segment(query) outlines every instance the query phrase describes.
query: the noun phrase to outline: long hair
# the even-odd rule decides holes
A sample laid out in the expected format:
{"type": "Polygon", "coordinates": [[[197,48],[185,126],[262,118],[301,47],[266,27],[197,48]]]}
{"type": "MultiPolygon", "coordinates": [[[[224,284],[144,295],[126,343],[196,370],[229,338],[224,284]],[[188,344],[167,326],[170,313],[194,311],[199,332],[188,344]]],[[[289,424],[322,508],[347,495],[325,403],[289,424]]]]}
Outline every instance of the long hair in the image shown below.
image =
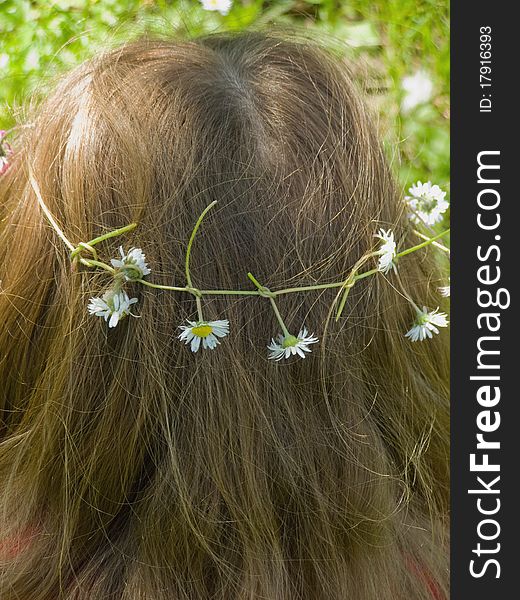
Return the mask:
{"type": "MultiPolygon", "coordinates": [[[[96,57],[66,76],[20,132],[11,165],[0,181],[0,596],[2,600],[108,599],[127,600],[280,599],[424,600],[447,594],[448,430],[448,355],[446,334],[416,345],[403,337],[415,313],[397,289],[394,275],[366,277],[355,284],[339,322],[328,318],[337,289],[281,295],[277,305],[294,331],[304,324],[321,339],[304,360],[268,361],[266,346],[279,329],[268,299],[257,297],[204,297],[206,318],[230,320],[230,335],[215,349],[193,353],[177,338],[180,325],[196,313],[193,296],[134,286],[137,318],[129,316],[113,329],[86,311],[88,300],[107,287],[107,273],[72,267],[68,251],[42,213],[27,173],[30,166],[47,207],[75,244],[135,221],[139,227],[122,238],[109,239],[97,248],[106,258],[116,256],[120,244],[144,249],[156,283],[183,286],[186,245],[197,217],[214,199],[219,202],[206,218],[192,248],[192,279],[199,289],[252,289],[248,271],[272,289],[345,280],[355,262],[375,245],[377,227],[393,227],[401,249],[416,243],[372,122],[344,63],[311,44],[274,34],[217,35],[185,42],[144,39],[96,57]]],[[[430,248],[402,258],[398,267],[402,282],[421,305],[438,306],[436,263],[430,248]]]]}

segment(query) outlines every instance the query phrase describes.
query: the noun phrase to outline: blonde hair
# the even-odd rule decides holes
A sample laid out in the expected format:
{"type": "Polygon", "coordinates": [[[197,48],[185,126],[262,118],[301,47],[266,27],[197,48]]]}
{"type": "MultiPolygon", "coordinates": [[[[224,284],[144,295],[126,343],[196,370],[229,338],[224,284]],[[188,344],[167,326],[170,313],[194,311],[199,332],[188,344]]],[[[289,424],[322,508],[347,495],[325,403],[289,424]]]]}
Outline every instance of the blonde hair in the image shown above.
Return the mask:
{"type": "MultiPolygon", "coordinates": [[[[229,319],[233,330],[216,351],[193,354],[176,338],[179,325],[195,311],[191,296],[138,287],[139,319],[127,318],[113,331],[85,311],[88,298],[106,288],[106,274],[71,268],[68,253],[40,211],[25,165],[30,164],[49,210],[72,239],[84,241],[133,221],[139,224],[122,242],[144,249],[157,283],[182,281],[185,249],[194,222],[209,203],[219,201],[197,238],[191,271],[200,288],[251,289],[244,273],[252,271],[272,288],[340,280],[373,245],[376,226],[391,225],[404,245],[415,243],[373,125],[344,65],[311,44],[274,34],[215,35],[186,42],[143,39],[90,60],[64,78],[17,140],[13,163],[0,181],[0,541],[31,537],[14,556],[0,550],[0,595],[3,600],[115,598],[124,600],[287,599],[420,600],[447,593],[448,431],[448,336],[413,345],[402,336],[414,312],[383,277],[368,278],[355,285],[339,323],[331,322],[321,346],[304,360],[273,365],[262,347],[279,328],[265,299],[205,298],[207,317],[229,319]]],[[[290,323],[307,323],[321,336],[335,290],[285,296],[279,302],[290,323]]],[[[400,276],[414,296],[433,306],[440,302],[428,280],[437,273],[431,250],[425,249],[399,262],[400,276]]],[[[120,238],[105,241],[106,256],[116,256],[120,238]]]]}

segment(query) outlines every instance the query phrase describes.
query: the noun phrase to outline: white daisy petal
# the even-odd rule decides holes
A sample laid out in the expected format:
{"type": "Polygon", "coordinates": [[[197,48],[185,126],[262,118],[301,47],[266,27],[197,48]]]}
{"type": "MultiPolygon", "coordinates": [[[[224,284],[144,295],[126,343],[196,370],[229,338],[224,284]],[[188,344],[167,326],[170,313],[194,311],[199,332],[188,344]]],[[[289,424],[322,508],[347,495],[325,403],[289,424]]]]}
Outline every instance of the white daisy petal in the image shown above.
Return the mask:
{"type": "Polygon", "coordinates": [[[110,317],[108,324],[109,328],[112,328],[117,326],[119,319],[119,313],[114,311],[110,317]]]}
{"type": "Polygon", "coordinates": [[[191,343],[190,347],[192,352],[197,352],[200,346],[201,340],[203,338],[201,338],[197,336],[192,336],[191,339],[191,343]]]}
{"type": "Polygon", "coordinates": [[[209,335],[203,339],[203,344],[204,348],[213,349],[220,343],[216,336],[212,334],[209,335]]]}
{"type": "Polygon", "coordinates": [[[381,246],[377,253],[379,256],[378,267],[379,271],[386,273],[395,267],[394,258],[395,260],[397,252],[396,247],[396,243],[394,239],[394,234],[391,230],[385,231],[384,229],[380,229],[378,233],[373,236],[381,240],[381,246]]]}
{"type": "Polygon", "coordinates": [[[448,285],[439,287],[438,288],[439,293],[444,297],[450,297],[451,290],[450,281],[450,277],[448,277],[448,285]]]}
{"type": "Polygon", "coordinates": [[[221,321],[211,321],[212,329],[212,334],[218,337],[225,337],[229,332],[229,323],[226,319],[225,321],[219,320],[221,321]]]}

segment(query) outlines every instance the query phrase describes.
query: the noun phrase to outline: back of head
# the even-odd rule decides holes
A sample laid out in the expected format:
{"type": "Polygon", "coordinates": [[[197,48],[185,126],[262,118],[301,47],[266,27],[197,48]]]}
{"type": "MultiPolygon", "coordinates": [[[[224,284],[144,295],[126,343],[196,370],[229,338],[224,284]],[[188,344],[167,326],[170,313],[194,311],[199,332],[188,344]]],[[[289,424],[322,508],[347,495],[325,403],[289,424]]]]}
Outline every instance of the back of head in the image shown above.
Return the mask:
{"type": "MultiPolygon", "coordinates": [[[[156,284],[183,285],[186,244],[198,216],[213,200],[218,201],[194,241],[190,272],[197,289],[251,289],[248,270],[272,290],[345,280],[355,262],[373,247],[376,228],[392,226],[403,246],[414,243],[376,134],[345,67],[312,45],[280,36],[251,33],[178,42],[143,40],[91,60],[64,78],[20,136],[14,164],[0,180],[0,481],[0,590],[2,599],[244,599],[248,598],[390,600],[432,598],[432,583],[445,592],[448,465],[447,351],[445,338],[414,346],[403,337],[412,309],[383,277],[369,277],[355,284],[339,322],[327,318],[337,289],[280,295],[277,305],[296,331],[304,322],[321,339],[305,360],[280,363],[267,360],[265,346],[279,327],[266,297],[205,296],[204,313],[210,319],[230,319],[230,334],[215,350],[193,353],[177,339],[179,325],[196,312],[193,296],[137,286],[138,318],[128,317],[112,330],[86,312],[86,303],[106,287],[107,273],[71,267],[68,253],[40,210],[26,170],[29,164],[48,208],[70,238],[80,242],[135,221],[139,226],[123,238],[108,239],[99,251],[115,257],[119,243],[144,249],[156,284]],[[2,540],[18,539],[18,552],[2,552],[2,540]]],[[[416,297],[434,302],[428,281],[435,268],[426,249],[400,261],[399,276],[416,297]]]]}

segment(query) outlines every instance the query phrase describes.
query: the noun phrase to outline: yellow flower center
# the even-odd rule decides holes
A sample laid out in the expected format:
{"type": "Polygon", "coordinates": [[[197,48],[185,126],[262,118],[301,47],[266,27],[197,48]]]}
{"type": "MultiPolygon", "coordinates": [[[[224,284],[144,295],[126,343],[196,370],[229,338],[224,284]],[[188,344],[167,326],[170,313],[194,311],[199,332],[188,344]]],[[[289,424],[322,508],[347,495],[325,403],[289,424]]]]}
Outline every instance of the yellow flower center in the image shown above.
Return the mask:
{"type": "Polygon", "coordinates": [[[286,337],[282,343],[282,348],[293,347],[291,346],[296,346],[299,340],[294,336],[290,336],[286,337]]]}
{"type": "Polygon", "coordinates": [[[211,326],[206,324],[202,324],[192,328],[192,333],[197,336],[202,338],[206,337],[212,333],[212,328],[211,326]]]}

